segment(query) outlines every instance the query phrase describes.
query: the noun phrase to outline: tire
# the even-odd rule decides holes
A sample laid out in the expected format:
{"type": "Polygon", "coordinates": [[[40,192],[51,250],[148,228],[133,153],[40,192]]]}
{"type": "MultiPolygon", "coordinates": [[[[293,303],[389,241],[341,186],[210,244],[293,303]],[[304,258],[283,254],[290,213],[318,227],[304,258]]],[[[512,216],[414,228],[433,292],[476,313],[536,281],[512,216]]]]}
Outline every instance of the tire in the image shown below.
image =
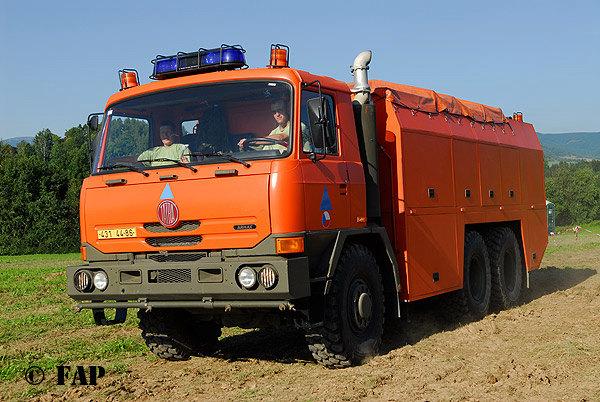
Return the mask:
{"type": "Polygon", "coordinates": [[[213,321],[201,321],[195,316],[183,310],[173,309],[163,310],[155,309],[149,312],[138,310],[139,325],[144,339],[151,352],[164,359],[173,361],[188,360],[191,355],[208,354],[214,351],[221,333],[220,327],[213,321]]]}
{"type": "Polygon", "coordinates": [[[444,312],[448,319],[455,320],[465,319],[474,321],[479,320],[487,314],[489,308],[491,295],[491,272],[488,252],[485,241],[479,233],[475,231],[468,231],[465,233],[463,273],[463,288],[457,291],[447,294],[444,298],[444,312]]]}
{"type": "Polygon", "coordinates": [[[338,267],[335,272],[330,292],[325,298],[324,326],[307,330],[306,335],[309,350],[318,363],[331,368],[341,368],[364,363],[377,354],[381,341],[384,319],[384,298],[382,280],[376,261],[372,253],[364,246],[356,244],[345,245],[338,267]]]}
{"type": "Polygon", "coordinates": [[[491,296],[491,307],[497,310],[506,309],[516,306],[518,304],[521,294],[523,282],[523,267],[521,255],[522,255],[518,239],[512,230],[508,228],[497,228],[486,235],[486,242],[490,259],[492,291],[491,296]]]}

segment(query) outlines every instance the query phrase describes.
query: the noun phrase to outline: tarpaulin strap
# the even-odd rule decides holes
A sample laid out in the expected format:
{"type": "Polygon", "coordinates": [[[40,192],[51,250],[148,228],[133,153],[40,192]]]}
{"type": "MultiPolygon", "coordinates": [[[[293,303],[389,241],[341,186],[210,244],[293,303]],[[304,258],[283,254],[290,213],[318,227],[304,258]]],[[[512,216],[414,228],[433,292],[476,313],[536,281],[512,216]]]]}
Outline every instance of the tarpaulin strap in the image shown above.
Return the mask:
{"type": "Polygon", "coordinates": [[[516,136],[516,134],[514,130],[510,124],[510,122],[507,123],[512,132],[513,136],[516,136]]]}

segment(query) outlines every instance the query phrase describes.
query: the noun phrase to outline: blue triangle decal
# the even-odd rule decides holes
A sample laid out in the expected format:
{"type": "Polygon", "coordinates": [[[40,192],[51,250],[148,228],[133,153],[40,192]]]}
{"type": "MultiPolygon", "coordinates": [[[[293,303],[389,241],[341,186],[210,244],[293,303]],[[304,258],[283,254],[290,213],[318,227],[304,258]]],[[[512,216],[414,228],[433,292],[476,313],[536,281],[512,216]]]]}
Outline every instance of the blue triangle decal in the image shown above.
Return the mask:
{"type": "Polygon", "coordinates": [[[174,199],[173,193],[172,192],[168,183],[167,183],[162,193],[160,198],[161,200],[166,199],[174,199]]]}
{"type": "Polygon", "coordinates": [[[320,210],[323,211],[332,210],[332,206],[330,201],[326,187],[325,185],[322,198],[320,210]]]}

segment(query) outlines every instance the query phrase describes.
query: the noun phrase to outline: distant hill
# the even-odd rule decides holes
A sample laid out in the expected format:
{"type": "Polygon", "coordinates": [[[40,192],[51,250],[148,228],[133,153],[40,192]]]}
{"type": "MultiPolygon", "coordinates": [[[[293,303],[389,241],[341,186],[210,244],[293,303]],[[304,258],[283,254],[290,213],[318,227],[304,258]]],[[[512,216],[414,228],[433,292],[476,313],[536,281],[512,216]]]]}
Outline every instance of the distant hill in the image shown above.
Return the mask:
{"type": "Polygon", "coordinates": [[[593,159],[600,160],[600,132],[574,132],[571,133],[547,134],[537,133],[544,152],[545,157],[549,162],[568,161],[579,160],[583,159],[588,160],[593,159]]]}
{"type": "Polygon", "coordinates": [[[16,147],[18,143],[22,142],[20,141],[25,141],[31,144],[33,143],[34,137],[13,137],[15,138],[3,139],[0,138],[0,142],[4,144],[8,144],[14,147],[16,147]]]}

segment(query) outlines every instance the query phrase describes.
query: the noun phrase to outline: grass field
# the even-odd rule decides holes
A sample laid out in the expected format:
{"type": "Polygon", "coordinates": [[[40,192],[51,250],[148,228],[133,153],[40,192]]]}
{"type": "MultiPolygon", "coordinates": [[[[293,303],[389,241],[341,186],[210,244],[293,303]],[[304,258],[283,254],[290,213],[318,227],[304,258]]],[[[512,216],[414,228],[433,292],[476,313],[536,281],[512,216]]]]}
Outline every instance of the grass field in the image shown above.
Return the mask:
{"type": "MultiPolygon", "coordinates": [[[[152,400],[151,395],[162,395],[158,400],[171,400],[171,392],[187,387],[198,387],[193,372],[213,382],[206,384],[208,394],[196,400],[211,400],[213,391],[223,400],[279,400],[295,388],[294,400],[322,400],[310,396],[309,390],[325,376],[330,380],[330,387],[323,388],[323,395],[334,395],[331,400],[375,400],[377,388],[386,400],[394,400],[396,391],[410,400],[495,400],[503,393],[492,393],[482,398],[477,397],[477,388],[456,388],[456,382],[479,381],[480,372],[472,368],[474,363],[484,373],[494,367],[493,373],[481,378],[482,386],[507,383],[507,400],[522,400],[529,395],[520,383],[510,384],[508,377],[517,378],[520,371],[531,377],[547,376],[546,369],[551,373],[547,383],[567,386],[572,379],[565,368],[573,361],[596,362],[580,369],[593,377],[600,374],[598,336],[600,325],[561,324],[570,317],[556,317],[556,308],[568,307],[573,312],[591,308],[597,301],[600,287],[596,273],[600,267],[600,236],[582,230],[576,235],[569,231],[551,238],[539,274],[532,276],[533,289],[525,305],[466,326],[443,326],[435,321],[434,314],[414,308],[412,321],[387,325],[382,355],[367,365],[338,372],[324,369],[308,360],[303,346],[291,345],[302,341],[294,334],[287,345],[280,335],[234,329],[225,329],[220,354],[215,358],[196,358],[188,362],[165,362],[149,353],[140,335],[135,314],[130,311],[127,321],[122,325],[99,327],[95,325],[90,311],[74,313],[75,302],[66,295],[65,266],[80,263],[78,254],[0,257],[0,400],[152,400]],[[94,389],[89,398],[72,387],[55,385],[58,365],[102,365],[106,370],[105,378],[113,379],[104,388],[94,389]],[[472,362],[470,349],[452,349],[456,339],[473,337],[471,348],[484,336],[491,342],[503,342],[501,348],[527,349],[520,365],[490,354],[484,348],[472,362]],[[441,373],[433,378],[449,390],[450,399],[445,399],[442,395],[414,399],[416,395],[429,395],[416,384],[427,371],[441,373]],[[32,386],[24,381],[25,370],[32,365],[41,367],[49,378],[40,385],[32,386]],[[151,394],[140,394],[125,385],[133,377],[139,383],[153,386],[151,394]],[[520,346],[515,339],[527,338],[532,330],[543,343],[533,347],[528,339],[520,346]],[[359,386],[343,386],[344,373],[359,377],[359,386]],[[523,334],[514,338],[505,328],[516,324],[523,334]],[[285,359],[273,359],[271,349],[290,355],[285,359]],[[566,335],[555,341],[556,331],[550,325],[556,325],[566,335]],[[263,381],[269,392],[248,386],[263,381]],[[253,349],[266,336],[266,349],[253,349]],[[557,367],[547,367],[539,361],[556,361],[557,367]],[[398,378],[385,374],[384,369],[399,373],[398,378]],[[283,378],[288,387],[277,390],[283,378]],[[511,391],[520,396],[508,397],[511,391]],[[462,379],[457,375],[466,370],[462,379]]],[[[582,226],[595,233],[600,233],[600,223],[582,226]]]]}
{"type": "MultiPolygon", "coordinates": [[[[66,295],[65,266],[80,263],[78,254],[72,255],[44,255],[0,257],[0,383],[22,381],[26,369],[32,365],[40,366],[46,373],[55,374],[57,365],[69,365],[74,366],[78,364],[93,365],[100,362],[107,370],[118,371],[124,367],[128,358],[145,354],[146,350],[138,331],[136,318],[129,317],[126,323],[118,328],[96,327],[91,314],[87,312],[74,314],[75,302],[66,295]]],[[[13,395],[20,399],[47,392],[45,387],[30,387],[24,394],[13,395]]]]}
{"type": "Polygon", "coordinates": [[[600,222],[596,221],[589,224],[583,224],[576,234],[573,227],[556,227],[556,233],[553,237],[549,235],[548,246],[546,252],[547,255],[563,251],[578,251],[595,248],[595,247],[600,246],[600,222]]]}
{"type": "MultiPolygon", "coordinates": [[[[147,361],[159,360],[147,348],[141,336],[135,311],[130,310],[125,324],[108,327],[97,327],[89,309],[76,314],[74,308],[77,303],[67,295],[65,272],[66,265],[80,265],[79,254],[55,255],[0,256],[0,383],[23,382],[24,374],[28,367],[35,365],[54,376],[58,365],[102,365],[108,374],[125,372],[131,358],[142,356],[147,361]]],[[[45,393],[52,384],[45,386],[28,387],[27,392],[10,395],[18,400],[45,393]]],[[[224,328],[223,337],[248,332],[237,328],[224,328]]],[[[7,396],[0,388],[0,400],[7,396]]]]}

